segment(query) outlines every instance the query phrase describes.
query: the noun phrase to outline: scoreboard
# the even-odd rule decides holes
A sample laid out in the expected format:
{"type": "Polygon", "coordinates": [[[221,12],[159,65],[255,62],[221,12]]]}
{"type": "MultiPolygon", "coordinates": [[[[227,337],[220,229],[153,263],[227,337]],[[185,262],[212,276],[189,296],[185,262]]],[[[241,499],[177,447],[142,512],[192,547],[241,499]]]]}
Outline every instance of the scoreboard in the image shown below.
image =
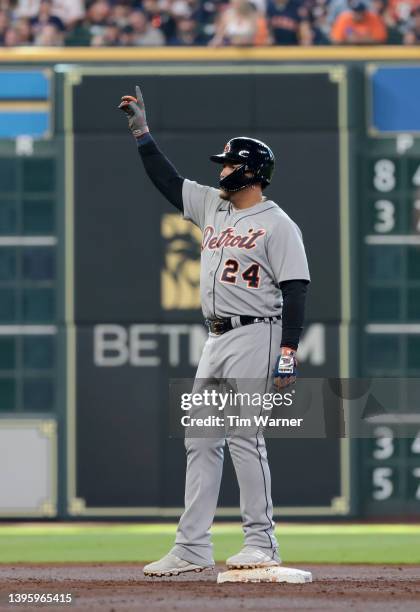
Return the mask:
{"type": "MultiPolygon", "coordinates": [[[[359,147],[358,162],[359,257],[360,367],[358,375],[365,377],[386,377],[398,379],[418,377],[420,369],[420,112],[413,102],[418,88],[420,67],[367,66],[365,79],[366,111],[365,136],[359,147]]],[[[412,514],[420,512],[420,409],[402,401],[396,408],[400,415],[386,415],[376,417],[368,439],[360,440],[358,472],[361,478],[360,504],[362,513],[375,515],[398,514],[412,514]]]]}
{"type": "Polygon", "coordinates": [[[368,493],[362,497],[363,515],[383,516],[388,514],[405,515],[418,513],[420,505],[420,429],[411,437],[401,437],[401,425],[378,424],[372,428],[372,438],[364,440],[362,457],[363,473],[363,489],[368,493]]]}

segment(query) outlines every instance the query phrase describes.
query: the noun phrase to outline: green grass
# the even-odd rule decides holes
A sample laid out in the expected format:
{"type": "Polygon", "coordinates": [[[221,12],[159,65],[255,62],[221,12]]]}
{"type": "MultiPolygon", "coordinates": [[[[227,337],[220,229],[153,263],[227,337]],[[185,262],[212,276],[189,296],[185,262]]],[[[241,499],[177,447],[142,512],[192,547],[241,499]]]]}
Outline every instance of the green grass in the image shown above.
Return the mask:
{"type": "MultiPolygon", "coordinates": [[[[37,562],[122,562],[154,560],[166,553],[172,547],[176,526],[172,524],[24,524],[0,525],[0,563],[37,562]]],[[[279,540],[282,557],[285,563],[370,563],[389,564],[420,563],[420,525],[357,525],[293,524],[285,525],[278,523],[276,533],[279,540]]],[[[242,547],[242,533],[240,525],[235,523],[215,524],[213,531],[214,553],[217,561],[222,561],[242,547]]]]}

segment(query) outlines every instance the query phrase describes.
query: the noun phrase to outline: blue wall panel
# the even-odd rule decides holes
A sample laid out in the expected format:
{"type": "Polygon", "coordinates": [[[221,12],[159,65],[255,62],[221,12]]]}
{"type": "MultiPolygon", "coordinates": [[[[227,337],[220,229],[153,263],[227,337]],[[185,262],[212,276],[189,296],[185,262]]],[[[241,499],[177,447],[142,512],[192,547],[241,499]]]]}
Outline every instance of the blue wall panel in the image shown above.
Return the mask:
{"type": "Polygon", "coordinates": [[[50,119],[50,112],[0,112],[0,138],[14,138],[20,135],[26,135],[36,137],[44,137],[48,131],[50,119]]]}
{"type": "Polygon", "coordinates": [[[49,99],[50,91],[50,81],[47,75],[42,71],[24,71],[0,70],[0,100],[45,100],[49,99]]]}
{"type": "Polygon", "coordinates": [[[407,67],[380,67],[371,75],[372,115],[372,127],[379,132],[420,132],[420,66],[411,66],[407,67]]]}

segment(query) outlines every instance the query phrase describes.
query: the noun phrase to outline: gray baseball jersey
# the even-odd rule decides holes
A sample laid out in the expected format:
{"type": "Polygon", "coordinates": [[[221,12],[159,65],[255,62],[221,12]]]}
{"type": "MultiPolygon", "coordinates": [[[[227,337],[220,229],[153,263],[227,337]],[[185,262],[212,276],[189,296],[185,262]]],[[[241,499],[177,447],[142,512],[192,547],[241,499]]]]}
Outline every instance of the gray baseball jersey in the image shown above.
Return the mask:
{"type": "Polygon", "coordinates": [[[183,185],[184,218],[190,220],[203,231],[200,282],[203,314],[206,318],[231,317],[236,315],[275,316],[281,312],[282,301],[279,283],[286,280],[299,279],[310,280],[309,271],[300,229],[282,209],[270,199],[243,210],[235,209],[231,203],[221,199],[219,190],[185,179],[183,185]]]}

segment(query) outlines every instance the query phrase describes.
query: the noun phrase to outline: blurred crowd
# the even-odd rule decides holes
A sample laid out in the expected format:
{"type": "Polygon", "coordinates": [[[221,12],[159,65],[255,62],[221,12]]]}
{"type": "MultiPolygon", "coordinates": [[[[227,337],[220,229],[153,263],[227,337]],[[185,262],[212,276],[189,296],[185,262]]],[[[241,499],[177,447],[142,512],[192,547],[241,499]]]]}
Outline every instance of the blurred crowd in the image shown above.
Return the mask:
{"type": "Polygon", "coordinates": [[[214,46],[321,45],[394,44],[415,45],[420,43],[420,0],[0,0],[0,46],[9,47],[30,45],[41,46],[91,46],[95,47],[124,46],[142,47],[161,46],[214,46]]]}

